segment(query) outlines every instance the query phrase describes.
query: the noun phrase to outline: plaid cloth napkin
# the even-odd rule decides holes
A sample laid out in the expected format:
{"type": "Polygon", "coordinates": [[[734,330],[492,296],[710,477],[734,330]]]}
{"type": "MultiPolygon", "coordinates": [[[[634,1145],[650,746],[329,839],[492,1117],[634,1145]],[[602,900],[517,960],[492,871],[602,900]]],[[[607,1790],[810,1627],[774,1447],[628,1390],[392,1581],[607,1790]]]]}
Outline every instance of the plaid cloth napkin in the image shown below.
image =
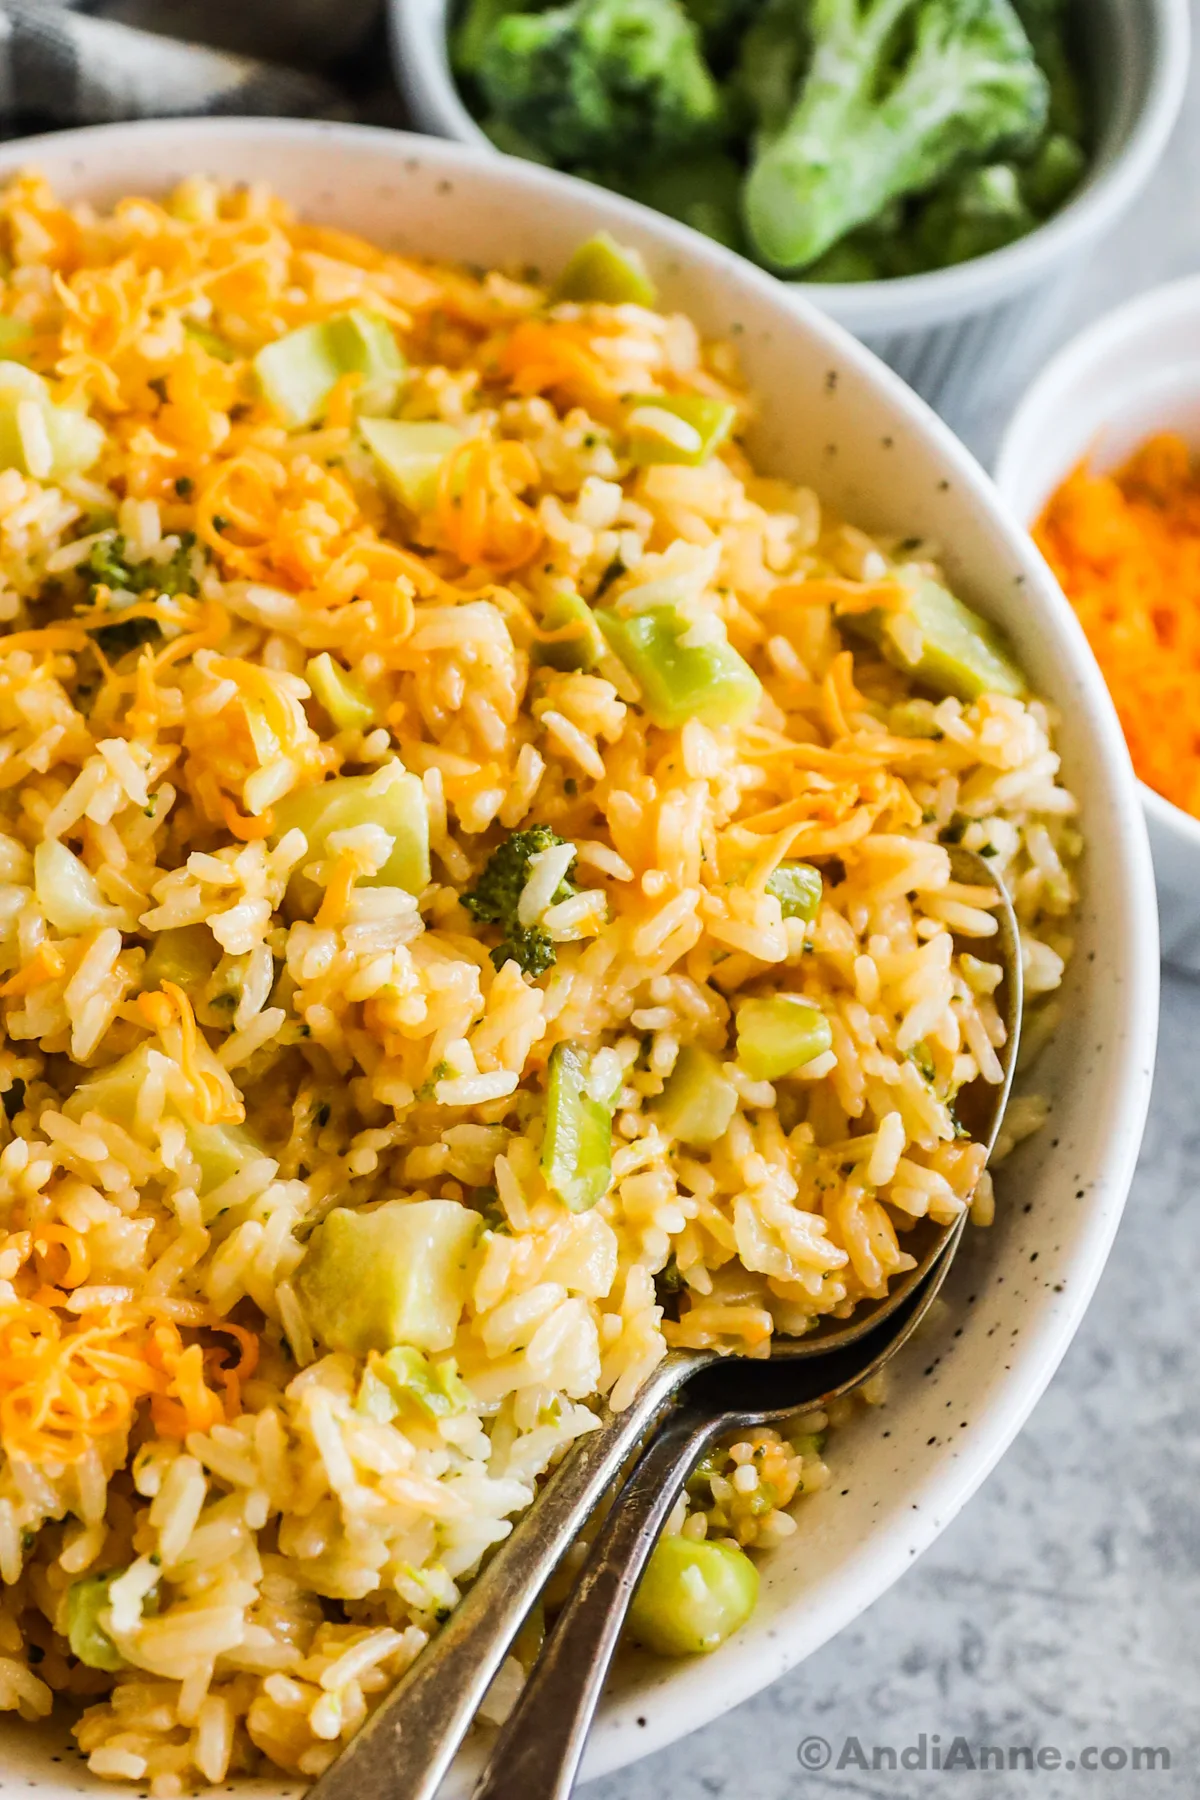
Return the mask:
{"type": "Polygon", "coordinates": [[[0,135],[141,117],[194,114],[246,114],[367,118],[378,123],[402,123],[398,103],[385,76],[387,62],[379,0],[0,0],[0,135]]]}

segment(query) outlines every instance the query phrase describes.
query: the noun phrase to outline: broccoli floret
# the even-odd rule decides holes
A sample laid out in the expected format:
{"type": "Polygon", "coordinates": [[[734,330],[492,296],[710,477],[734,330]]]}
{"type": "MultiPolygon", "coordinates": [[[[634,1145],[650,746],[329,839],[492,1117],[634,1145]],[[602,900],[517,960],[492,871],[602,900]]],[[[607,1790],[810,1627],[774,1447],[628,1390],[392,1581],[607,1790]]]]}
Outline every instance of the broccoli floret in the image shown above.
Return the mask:
{"type": "Polygon", "coordinates": [[[858,237],[847,237],[837,243],[815,263],[805,270],[805,281],[830,283],[857,283],[881,279],[883,272],[879,260],[858,237]]]}
{"type": "Polygon", "coordinates": [[[455,74],[461,79],[473,79],[477,75],[487,42],[496,25],[508,15],[533,10],[535,0],[466,0],[459,13],[450,40],[451,61],[455,74]]]}
{"type": "Polygon", "coordinates": [[[1028,234],[1037,223],[1023,196],[1017,170],[1010,164],[1000,163],[968,171],[941,190],[923,209],[916,227],[916,238],[930,267],[947,267],[986,255],[1028,234]]]}
{"type": "Polygon", "coordinates": [[[573,0],[570,4],[539,13],[510,15],[500,20],[487,37],[477,75],[494,121],[502,122],[559,166],[630,167],[684,152],[715,140],[722,130],[723,110],[718,88],[702,57],[697,30],[677,0],[573,0]]]}
{"type": "MultiPolygon", "coordinates": [[[[845,281],[894,279],[927,271],[939,264],[938,255],[930,257],[915,225],[922,203],[896,201],[892,203],[866,225],[842,238],[814,264],[804,271],[804,281],[845,281]]],[[[944,190],[934,189],[934,198],[944,190]]]]}
{"type": "Polygon", "coordinates": [[[674,160],[622,184],[620,189],[636,200],[682,222],[733,249],[741,249],[744,242],[740,215],[740,194],[744,172],[728,155],[715,151],[707,154],[674,160]]]}
{"type": "Polygon", "coordinates": [[[482,129],[497,149],[506,155],[515,156],[546,167],[554,167],[552,159],[502,119],[488,117],[481,120],[482,129]]]}
{"type": "Polygon", "coordinates": [[[897,197],[928,190],[966,159],[983,160],[999,150],[1033,145],[1047,123],[1049,87],[1010,0],[811,0],[812,57],[798,97],[781,130],[762,145],[743,194],[745,216],[752,245],[767,264],[785,270],[801,269],[897,197]]]}
{"type": "MultiPolygon", "coordinates": [[[[556,960],[555,945],[547,933],[538,926],[522,926],[517,916],[519,898],[528,878],[531,857],[547,849],[566,842],[547,827],[535,826],[512,835],[491,854],[472,891],[462,894],[461,903],[479,922],[502,925],[506,937],[490,954],[497,971],[509,960],[515,960],[526,974],[535,978],[550,968],[556,960]]],[[[565,877],[553,893],[553,904],[565,900],[578,890],[565,877]]]]}
{"type": "Polygon", "coordinates": [[[760,0],[682,0],[685,10],[698,28],[706,56],[711,63],[722,65],[736,48],[740,36],[753,17],[760,0]]]}
{"type": "Polygon", "coordinates": [[[141,648],[145,644],[157,642],[162,636],[161,628],[154,619],[140,617],[104,626],[93,632],[94,641],[107,659],[117,661],[133,650],[141,648]]]}
{"type": "Polygon", "coordinates": [[[1052,130],[1080,141],[1086,137],[1086,105],[1082,85],[1071,58],[1066,40],[1066,0],[1011,0],[1030,39],[1038,62],[1049,80],[1050,88],[1049,122],[1052,130]]]}
{"type": "Polygon", "coordinates": [[[742,39],[737,65],[730,83],[735,111],[753,135],[765,139],[774,138],[782,128],[796,100],[800,80],[811,55],[808,0],[766,0],[742,39]]]}
{"type": "Polygon", "coordinates": [[[166,562],[148,560],[133,562],[127,559],[125,539],[118,533],[98,540],[92,547],[86,566],[95,583],[139,594],[151,592],[158,595],[175,596],[180,594],[195,595],[198,587],[190,564],[195,541],[193,533],[182,533],[179,547],[166,562]]]}
{"type": "Polygon", "coordinates": [[[1074,138],[1055,132],[1047,136],[1036,153],[1020,171],[1021,188],[1027,203],[1036,214],[1044,218],[1060,208],[1079,185],[1087,170],[1087,157],[1081,145],[1074,138]]]}
{"type": "MultiPolygon", "coordinates": [[[[125,540],[118,532],[96,541],[83,568],[92,578],[92,600],[99,585],[128,593],[173,596],[180,594],[195,595],[198,587],[191,566],[195,539],[192,533],[182,533],[179,547],[165,563],[148,560],[133,563],[127,559],[125,540]]],[[[102,625],[94,633],[95,642],[106,657],[115,660],[161,637],[161,627],[154,618],[120,619],[119,612],[113,622],[102,625]]]]}

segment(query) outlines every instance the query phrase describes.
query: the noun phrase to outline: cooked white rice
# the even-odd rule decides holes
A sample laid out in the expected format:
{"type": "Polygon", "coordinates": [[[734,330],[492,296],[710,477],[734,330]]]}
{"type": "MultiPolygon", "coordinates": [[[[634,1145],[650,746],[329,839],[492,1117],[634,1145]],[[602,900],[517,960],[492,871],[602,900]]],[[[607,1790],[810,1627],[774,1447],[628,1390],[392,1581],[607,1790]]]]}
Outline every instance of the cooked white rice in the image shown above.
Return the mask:
{"type": "MultiPolygon", "coordinates": [[[[672,1343],[750,1352],[887,1290],[914,1219],[992,1216],[982,1148],[958,1135],[953,1095],[999,1069],[991,896],[953,883],[944,840],[990,856],[1021,916],[1032,1041],[1044,1040],[1069,947],[1078,838],[1046,707],[1034,698],[926,698],[841,624],[932,552],[868,539],[804,490],[756,475],[734,441],[704,465],[632,465],[622,446],[622,395],[697,393],[747,409],[728,348],[702,345],[688,320],[635,307],[554,306],[526,283],[420,266],[291,218],[268,194],[189,182],[166,202],[67,209],[31,174],[2,195],[2,311],[23,364],[48,378],[0,472],[0,1084],[0,1704],[34,1721],[61,1699],[87,1704],[76,1734],[94,1772],[169,1795],[268,1762],[315,1777],[409,1664],[604,1397],[622,1408],[672,1343]],[[443,1416],[363,1408],[363,1357],[325,1344],[297,1270],[323,1217],[397,1198],[448,1201],[479,1216],[452,1349],[466,1397],[443,1416]],[[417,517],[396,507],[357,428],[355,382],[339,383],[319,425],[287,429],[255,388],[250,360],[267,341],[355,306],[385,322],[410,363],[393,408],[467,433],[462,485],[417,517]],[[562,593],[680,610],[694,644],[731,643],[759,675],[763,699],[747,723],[653,728],[629,672],[607,649],[583,672],[541,663],[562,593]],[[390,780],[398,763],[421,779],[434,862],[423,893],[375,883],[394,841],[373,819],[336,831],[316,859],[302,831],[272,829],[283,799],[342,771],[390,780]],[[590,1211],[569,1211],[539,1164],[550,1050],[569,1039],[587,1051],[593,1099],[615,1091],[611,1186],[590,1211]],[[556,961],[536,978],[489,956],[500,934],[460,904],[504,836],[537,823],[566,841],[530,865],[518,922],[548,935],[556,961]],[[737,1064],[730,1018],[745,991],[804,994],[829,1020],[831,1050],[775,1086],[737,1064]],[[737,1107],[721,1140],[699,1149],[664,1133],[656,1104],[684,1046],[721,1058],[737,1107]],[[73,1584],[112,1574],[97,1620],[111,1667],[81,1662],[67,1640],[73,1584]],[[340,728],[313,691],[309,661],[325,651],[369,699],[368,717],[340,728]],[[819,866],[825,887],[816,919],[787,918],[766,882],[788,856],[819,866]],[[47,431],[65,411],[99,425],[103,443],[85,468],[55,476],[47,431]],[[209,947],[190,989],[146,960],[169,930],[209,947]],[[235,1150],[215,1185],[198,1147],[203,1122],[229,1132],[235,1150]],[[137,1052],[120,1104],[78,1084],[137,1052]],[[317,907],[284,899],[301,871],[317,907]]],[[[796,1528],[788,1505],[825,1479],[822,1414],[736,1444],[706,1470],[672,1528],[770,1547],[796,1528]]],[[[1043,1116],[1030,1102],[1009,1113],[1009,1143],[1043,1116]]]]}

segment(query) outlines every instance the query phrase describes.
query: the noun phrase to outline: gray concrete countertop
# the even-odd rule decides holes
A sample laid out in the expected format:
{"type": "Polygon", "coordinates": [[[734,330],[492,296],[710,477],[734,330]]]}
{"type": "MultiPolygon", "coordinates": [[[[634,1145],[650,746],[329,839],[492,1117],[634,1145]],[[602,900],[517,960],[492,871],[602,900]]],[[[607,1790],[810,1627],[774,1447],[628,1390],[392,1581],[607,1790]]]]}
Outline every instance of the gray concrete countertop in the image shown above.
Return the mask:
{"type": "MultiPolygon", "coordinates": [[[[587,1789],[589,1800],[930,1800],[943,1793],[975,1800],[1195,1800],[1200,1791],[1200,1437],[1195,1421],[1200,1382],[1200,1110],[1200,984],[1166,975],[1158,1073],[1143,1155],[1116,1248],[1082,1329],[1029,1425],[973,1502],[909,1574],[841,1637],[751,1702],[683,1742],[587,1789]],[[971,1745],[1029,1746],[1078,1761],[1090,1745],[1107,1768],[1015,1767],[1004,1772],[933,1769],[934,1734],[944,1757],[959,1734],[971,1745]],[[928,1767],[870,1770],[872,1746],[915,1747],[924,1731],[928,1767]],[[833,1765],[806,1773],[796,1752],[813,1733],[833,1746],[833,1765]],[[1172,1766],[1134,1771],[1137,1746],[1164,1747],[1172,1766]],[[843,1745],[859,1739],[868,1767],[843,1745]]],[[[1151,188],[1082,275],[1058,338],[1139,290],[1200,268],[1200,64],[1180,127],[1151,188]]],[[[978,419],[970,437],[986,454],[1003,420],[978,419]]],[[[1200,0],[1191,1],[1200,36],[1200,0]]]]}

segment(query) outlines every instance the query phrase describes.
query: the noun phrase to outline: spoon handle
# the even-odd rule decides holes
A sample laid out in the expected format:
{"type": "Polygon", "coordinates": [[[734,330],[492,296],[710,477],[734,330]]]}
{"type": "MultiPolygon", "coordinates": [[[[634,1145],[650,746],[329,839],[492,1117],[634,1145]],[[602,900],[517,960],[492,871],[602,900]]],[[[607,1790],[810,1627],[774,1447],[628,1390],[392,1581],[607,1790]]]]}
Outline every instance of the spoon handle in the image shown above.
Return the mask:
{"type": "Polygon", "coordinates": [[[643,1569],[689,1472],[710,1443],[735,1427],[776,1420],[844,1395],[885,1365],[920,1325],[941,1288],[962,1232],[960,1219],[943,1254],[923,1282],[875,1334],[806,1363],[750,1365],[750,1382],[770,1369],[787,1384],[770,1397],[761,1392],[756,1406],[745,1390],[741,1404],[724,1409],[684,1401],[667,1420],[628,1477],[596,1539],[590,1555],[489,1758],[471,1800],[569,1800],[595,1710],[643,1569]]]}
{"type": "Polygon", "coordinates": [[[662,1429],[630,1475],[610,1513],[581,1576],[553,1630],[515,1708],[500,1735],[472,1799],[479,1800],[568,1800],[597,1704],[641,1573],[685,1479],[708,1443],[728,1427],[729,1419],[700,1412],[685,1405],[662,1429]]]}
{"type": "Polygon", "coordinates": [[[706,1359],[681,1353],[663,1362],[631,1406],[576,1442],[531,1508],[474,1582],[455,1612],[415,1663],[409,1674],[308,1793],[308,1800],[432,1800],[491,1683],[547,1580],[601,1499],[619,1479],[625,1463],[667,1407],[678,1386],[706,1359]]]}

